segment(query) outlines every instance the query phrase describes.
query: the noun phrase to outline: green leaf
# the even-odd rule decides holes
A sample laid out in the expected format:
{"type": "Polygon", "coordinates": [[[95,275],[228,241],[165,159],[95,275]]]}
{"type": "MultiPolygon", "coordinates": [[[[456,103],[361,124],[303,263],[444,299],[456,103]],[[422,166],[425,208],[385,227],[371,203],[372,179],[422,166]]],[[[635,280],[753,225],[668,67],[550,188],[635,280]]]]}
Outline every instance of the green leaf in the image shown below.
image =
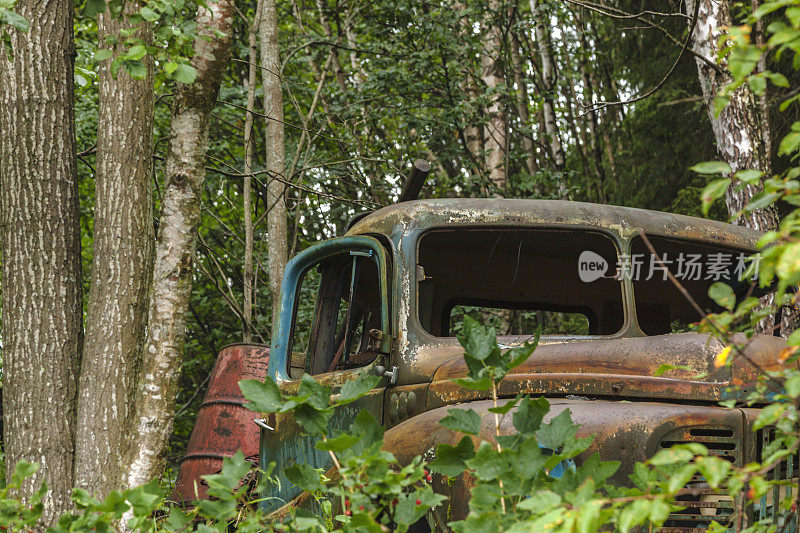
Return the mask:
{"type": "Polygon", "coordinates": [[[789,278],[796,274],[795,273],[800,272],[800,243],[793,243],[785,246],[777,262],[775,270],[777,275],[781,278],[789,278]]]}
{"type": "Polygon", "coordinates": [[[714,282],[708,290],[709,297],[715,302],[727,310],[732,311],[736,302],[736,298],[732,289],[730,286],[722,282],[714,282]]]}
{"type": "Polygon", "coordinates": [[[159,14],[152,9],[146,6],[144,6],[140,9],[139,13],[142,17],[144,19],[149,22],[156,22],[159,18],[159,14]]]}
{"type": "Polygon", "coordinates": [[[672,448],[659,450],[648,462],[653,465],[662,466],[689,462],[695,455],[689,450],[680,446],[673,446],[672,448]]]}
{"type": "Polygon", "coordinates": [[[572,422],[570,409],[565,409],[555,417],[547,424],[540,427],[536,434],[539,443],[547,448],[555,451],[566,442],[566,440],[572,438],[579,427],[572,422]]]}
{"type": "Polygon", "coordinates": [[[519,395],[513,399],[507,401],[502,405],[495,407],[488,408],[488,412],[504,415],[514,408],[522,397],[519,395]]]}
{"type": "Polygon", "coordinates": [[[781,193],[772,192],[770,193],[763,193],[759,194],[749,201],[745,207],[745,211],[751,212],[756,210],[763,209],[770,205],[780,198],[781,193]]]}
{"type": "Polygon", "coordinates": [[[284,470],[287,479],[294,485],[304,491],[310,491],[321,490],[324,486],[321,480],[319,472],[314,468],[309,465],[301,463],[295,463],[284,470]]]}
{"type": "Polygon", "coordinates": [[[690,167],[690,170],[700,174],[704,174],[708,175],[713,174],[729,174],[732,170],[727,162],[720,161],[710,161],[706,162],[702,162],[690,167]]]}
{"type": "Polygon", "coordinates": [[[652,501],[651,507],[649,515],[649,519],[656,527],[660,527],[667,519],[672,510],[671,506],[662,498],[659,498],[652,501]]]}
{"type": "Polygon", "coordinates": [[[269,376],[264,382],[253,379],[239,381],[239,386],[243,395],[249,402],[244,407],[260,413],[273,413],[279,411],[283,403],[280,390],[277,385],[269,376]]]}
{"type": "Polygon", "coordinates": [[[730,179],[725,178],[713,181],[706,186],[701,194],[702,206],[703,212],[707,215],[713,202],[723,196],[727,190],[730,184],[730,179]]]}
{"type": "Polygon", "coordinates": [[[643,523],[648,517],[650,513],[652,504],[650,500],[636,500],[621,511],[617,522],[617,526],[620,531],[629,531],[634,527],[643,523]]]}
{"type": "Polygon", "coordinates": [[[112,57],[113,54],[111,50],[105,49],[100,49],[95,52],[93,58],[96,62],[103,61],[112,57]]]}
{"type": "Polygon", "coordinates": [[[124,59],[132,61],[139,61],[147,54],[147,50],[145,46],[141,44],[136,45],[131,47],[127,52],[124,57],[124,59]]]}
{"type": "Polygon", "coordinates": [[[361,410],[358,414],[348,430],[350,434],[359,436],[360,440],[347,451],[356,455],[368,450],[375,450],[381,447],[384,434],[384,429],[378,422],[372,414],[365,410],[361,410]]]}
{"type": "Polygon", "coordinates": [[[501,476],[505,471],[507,467],[507,462],[491,443],[487,441],[482,441],[474,457],[466,461],[466,465],[474,470],[474,474],[478,479],[486,481],[492,480],[501,476]]]}
{"type": "Polygon", "coordinates": [[[538,345],[541,333],[541,327],[538,327],[534,335],[534,340],[528,344],[527,342],[521,347],[510,348],[506,353],[510,360],[508,367],[510,370],[515,368],[527,360],[537,347],[538,345]]]}
{"type": "Polygon", "coordinates": [[[191,520],[182,510],[177,507],[171,507],[168,518],[164,524],[168,531],[184,531],[190,524],[191,520]]]}
{"type": "Polygon", "coordinates": [[[450,477],[459,476],[466,468],[466,462],[475,456],[474,445],[470,437],[464,436],[456,446],[441,444],[437,446],[435,459],[428,465],[431,470],[450,477]]]}
{"type": "Polygon", "coordinates": [[[221,499],[229,499],[235,497],[232,493],[240,484],[243,477],[252,469],[252,465],[246,460],[242,451],[240,449],[234,456],[223,458],[223,468],[219,474],[204,475],[202,477],[209,486],[209,494],[221,499]]]}
{"type": "Polygon", "coordinates": [[[535,492],[529,497],[520,502],[517,508],[525,510],[533,511],[538,514],[542,514],[558,506],[562,500],[558,494],[548,490],[540,490],[535,492]]]}
{"type": "Polygon", "coordinates": [[[87,17],[94,17],[99,14],[104,13],[106,9],[106,4],[105,0],[86,0],[85,7],[85,13],[87,17]]]}
{"type": "Polygon", "coordinates": [[[800,396],[800,375],[794,375],[787,378],[785,382],[784,386],[786,393],[789,397],[794,398],[800,396]]]}
{"type": "Polygon", "coordinates": [[[698,470],[698,465],[691,463],[681,467],[677,471],[671,472],[667,485],[667,491],[670,493],[675,493],[686,486],[686,485],[692,478],[698,470]]]}
{"type": "Polygon", "coordinates": [[[774,424],[782,415],[786,409],[786,404],[774,403],[768,405],[762,409],[753,425],[753,430],[759,430],[766,426],[774,424]]]}
{"type": "Polygon", "coordinates": [[[497,343],[495,331],[493,328],[486,328],[480,324],[474,319],[468,315],[465,315],[463,323],[463,329],[464,335],[458,337],[459,342],[465,348],[465,357],[469,357],[481,361],[485,360],[494,353],[499,353],[499,347],[497,343]]]}
{"type": "Polygon", "coordinates": [[[519,433],[525,436],[532,436],[539,430],[543,417],[549,412],[550,406],[548,401],[543,396],[535,400],[525,396],[520,402],[512,417],[513,424],[519,433]]]}
{"type": "Polygon", "coordinates": [[[186,64],[178,64],[172,73],[170,73],[170,77],[175,80],[182,83],[187,84],[191,84],[195,81],[197,74],[196,69],[190,65],[186,64]]]}
{"type": "Polygon", "coordinates": [[[492,386],[492,382],[490,378],[485,376],[479,379],[467,378],[459,378],[452,381],[462,387],[472,390],[489,390],[492,386]]]}
{"type": "Polygon", "coordinates": [[[133,508],[134,517],[147,517],[154,511],[162,499],[159,483],[159,479],[155,478],[147,484],[139,486],[124,492],[125,498],[133,508]]]}
{"type": "Polygon", "coordinates": [[[363,373],[358,375],[355,379],[347,381],[342,387],[340,391],[339,398],[336,403],[340,405],[345,405],[353,402],[361,398],[371,391],[381,381],[382,377],[370,374],[363,373]]]}
{"type": "Polygon", "coordinates": [[[603,502],[599,500],[593,500],[580,507],[576,524],[576,533],[591,533],[598,531],[600,523],[600,512],[603,506],[603,502]]]}
{"type": "Polygon", "coordinates": [[[510,458],[511,466],[516,476],[524,480],[531,479],[535,475],[541,471],[550,456],[544,453],[535,439],[530,438],[523,441],[519,446],[516,451],[511,453],[510,458]]]}
{"type": "Polygon", "coordinates": [[[764,174],[764,172],[750,169],[751,170],[745,170],[739,171],[734,174],[734,177],[739,180],[748,184],[757,184],[764,174]]]}
{"type": "Polygon", "coordinates": [[[721,483],[727,476],[731,469],[730,462],[715,456],[707,456],[705,457],[699,457],[696,461],[699,470],[712,489],[717,489],[721,483]]]}
{"type": "Polygon", "coordinates": [[[468,434],[477,434],[481,426],[481,417],[472,409],[465,410],[457,408],[448,410],[448,415],[441,419],[439,424],[446,428],[468,434]]]}
{"type": "Polygon", "coordinates": [[[29,31],[30,27],[29,23],[26,19],[15,12],[11,10],[5,9],[0,8],[0,22],[4,20],[6,23],[19,30],[25,32],[29,31]]]}
{"type": "Polygon", "coordinates": [[[328,423],[333,413],[333,408],[323,409],[319,409],[309,404],[304,403],[297,406],[293,409],[293,414],[296,420],[309,435],[323,435],[327,430],[328,423]]]}
{"type": "Polygon", "coordinates": [[[332,451],[336,453],[340,453],[349,449],[360,440],[360,436],[347,433],[342,433],[336,437],[325,440],[318,441],[316,444],[316,448],[323,451],[332,451]]]}
{"type": "Polygon", "coordinates": [[[778,155],[790,155],[798,150],[800,146],[800,132],[792,131],[785,136],[780,142],[778,151],[778,155]]]}
{"type": "Polygon", "coordinates": [[[303,397],[308,398],[304,401],[317,409],[327,409],[330,405],[330,394],[328,389],[320,384],[310,375],[304,374],[301,379],[297,397],[303,397]]]}
{"type": "Polygon", "coordinates": [[[126,70],[133,79],[142,79],[146,78],[147,74],[147,67],[140,61],[129,61],[124,61],[124,66],[126,70]]]}

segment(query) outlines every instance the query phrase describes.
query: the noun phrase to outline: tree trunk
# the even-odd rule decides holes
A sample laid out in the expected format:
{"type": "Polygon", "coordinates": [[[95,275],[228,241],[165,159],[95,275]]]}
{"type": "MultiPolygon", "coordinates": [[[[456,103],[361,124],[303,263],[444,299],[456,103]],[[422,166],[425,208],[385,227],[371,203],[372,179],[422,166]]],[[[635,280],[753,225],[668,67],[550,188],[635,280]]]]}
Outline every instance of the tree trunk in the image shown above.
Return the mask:
{"type": "MultiPolygon", "coordinates": [[[[698,58],[697,63],[699,78],[718,149],[722,157],[730,166],[734,172],[745,169],[755,169],[770,173],[770,162],[765,150],[757,104],[754,95],[748,85],[744,84],[731,95],[730,101],[717,117],[714,111],[714,99],[718,90],[732,80],[725,63],[721,64],[719,72],[698,58]]],[[[687,13],[693,14],[697,5],[698,13],[693,35],[693,51],[715,63],[720,46],[719,38],[723,29],[731,26],[731,18],[728,3],[714,0],[687,0],[687,13]]],[[[778,219],[776,210],[772,208],[755,211],[738,218],[737,223],[755,229],[765,231],[777,227],[778,219]]],[[[749,185],[742,188],[730,187],[726,194],[726,203],[731,216],[737,214],[763,187],[749,185]]]]}
{"type": "MultiPolygon", "coordinates": [[[[762,132],[762,137],[764,144],[764,151],[771,164],[772,149],[769,106],[768,103],[768,92],[769,84],[767,84],[762,93],[758,98],[762,132]]],[[[765,45],[765,36],[763,19],[759,18],[756,22],[755,27],[755,43],[759,48],[763,50],[765,45]]],[[[766,59],[767,53],[762,53],[759,58],[756,69],[757,74],[766,72],[766,59]]],[[[756,11],[759,7],[759,0],[752,0],[752,11],[756,11]]]]}
{"type": "MultiPolygon", "coordinates": [[[[90,291],[78,398],[75,461],[75,484],[102,498],[121,483],[120,450],[126,446],[146,325],[147,298],[153,263],[153,236],[150,158],[152,151],[153,107],[153,61],[145,57],[148,75],[143,79],[133,79],[122,69],[114,77],[110,71],[111,61],[100,63],[97,157],[97,170],[95,179],[94,244],[90,291]]],[[[122,17],[113,18],[107,12],[99,16],[99,37],[114,36],[129,26],[122,17]]],[[[149,41],[149,31],[145,30],[138,36],[149,41]]],[[[126,13],[134,12],[134,5],[127,4],[126,13]]]]}
{"type": "Polygon", "coordinates": [[[243,199],[245,242],[243,274],[243,313],[244,317],[243,332],[243,342],[248,343],[252,341],[255,278],[253,267],[253,236],[252,201],[252,181],[253,143],[252,134],[254,118],[255,92],[258,54],[257,45],[257,35],[258,27],[261,16],[261,1],[256,4],[256,14],[248,33],[249,55],[249,62],[248,77],[246,81],[247,93],[247,111],[244,128],[245,162],[244,168],[243,199]]]}
{"type": "Polygon", "coordinates": [[[587,111],[589,118],[588,122],[590,146],[592,153],[596,176],[597,198],[598,203],[605,203],[607,199],[605,191],[606,183],[606,177],[600,145],[598,138],[598,120],[593,101],[594,85],[587,66],[586,55],[589,49],[586,37],[582,8],[578,8],[576,15],[576,20],[579,26],[578,30],[579,44],[578,61],[583,83],[583,104],[587,111]]]}
{"type": "Polygon", "coordinates": [[[490,14],[484,22],[484,32],[487,37],[484,52],[481,58],[482,70],[482,78],[489,96],[489,101],[486,111],[487,120],[484,129],[484,141],[485,165],[493,194],[504,196],[506,191],[507,181],[507,157],[508,130],[502,96],[502,91],[505,85],[505,81],[500,64],[500,57],[502,50],[502,38],[499,26],[492,15],[497,14],[502,7],[500,1],[492,0],[489,6],[490,14]]]}
{"type": "MultiPolygon", "coordinates": [[[[555,99],[554,66],[549,37],[545,24],[546,13],[537,0],[530,0],[530,7],[534,22],[534,29],[540,56],[542,77],[541,84],[543,91],[543,119],[552,157],[556,170],[564,172],[565,167],[565,157],[557,125],[555,111],[555,99]]],[[[566,194],[566,186],[562,176],[558,183],[559,196],[563,198],[566,194]]]]}
{"type": "Polygon", "coordinates": [[[55,0],[45,3],[34,0],[22,0],[15,5],[17,12],[31,23],[29,33],[9,30],[14,60],[9,62],[5,49],[0,54],[0,230],[2,246],[2,271],[3,417],[7,480],[19,461],[39,462],[41,469],[23,488],[27,494],[46,480],[48,486],[42,523],[53,524],[58,516],[70,507],[69,495],[73,485],[73,471],[77,384],[82,338],[82,303],[80,237],[75,143],[73,1],[55,0]]]}
{"type": "Polygon", "coordinates": [[[517,111],[523,131],[521,135],[523,149],[526,155],[525,159],[526,169],[531,176],[535,175],[538,170],[535,159],[535,148],[533,140],[533,130],[530,118],[528,96],[528,88],[525,78],[524,67],[519,49],[520,44],[514,33],[511,31],[511,54],[513,66],[513,74],[517,94],[516,103],[517,111]]]}
{"type": "Polygon", "coordinates": [[[218,0],[207,4],[208,8],[198,7],[197,22],[204,36],[211,37],[209,41],[199,38],[195,41],[195,54],[191,63],[197,71],[197,78],[193,85],[177,84],[172,112],[170,149],[166,162],[166,184],[164,189],[148,313],[148,326],[135,406],[135,418],[129,436],[131,444],[124,486],[131,487],[147,482],[160,472],[174,416],[174,401],[180,373],[186,318],[192,281],[192,266],[200,214],[200,198],[205,175],[204,165],[207,147],[209,117],[217,99],[220,83],[228,62],[233,24],[234,0],[218,0]],[[215,30],[223,33],[222,37],[212,36],[215,30]]]}
{"type": "Polygon", "coordinates": [[[269,287],[272,297],[273,323],[277,313],[280,289],[283,273],[287,260],[287,210],[285,194],[286,185],[275,177],[287,179],[284,175],[285,170],[284,139],[284,118],[278,43],[277,8],[275,0],[263,0],[260,28],[262,83],[264,95],[264,113],[267,117],[265,131],[266,169],[269,173],[269,181],[267,189],[267,214],[269,287]]]}

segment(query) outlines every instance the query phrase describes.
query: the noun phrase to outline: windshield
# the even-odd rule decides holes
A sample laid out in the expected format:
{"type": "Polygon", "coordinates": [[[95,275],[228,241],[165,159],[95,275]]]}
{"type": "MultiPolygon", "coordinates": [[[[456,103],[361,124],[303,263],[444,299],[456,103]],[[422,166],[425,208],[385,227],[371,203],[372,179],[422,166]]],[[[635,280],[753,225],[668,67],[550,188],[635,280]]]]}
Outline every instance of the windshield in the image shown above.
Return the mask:
{"type": "Polygon", "coordinates": [[[617,250],[612,240],[601,232],[579,229],[459,229],[427,231],[419,240],[417,269],[418,291],[418,315],[421,324],[430,334],[441,337],[455,337],[460,331],[464,317],[468,315],[494,327],[499,335],[531,335],[540,327],[543,335],[612,335],[620,331],[624,322],[621,282],[614,278],[614,266],[617,262],[617,250]],[[590,282],[582,281],[580,267],[581,260],[586,267],[598,276],[590,282]]]}

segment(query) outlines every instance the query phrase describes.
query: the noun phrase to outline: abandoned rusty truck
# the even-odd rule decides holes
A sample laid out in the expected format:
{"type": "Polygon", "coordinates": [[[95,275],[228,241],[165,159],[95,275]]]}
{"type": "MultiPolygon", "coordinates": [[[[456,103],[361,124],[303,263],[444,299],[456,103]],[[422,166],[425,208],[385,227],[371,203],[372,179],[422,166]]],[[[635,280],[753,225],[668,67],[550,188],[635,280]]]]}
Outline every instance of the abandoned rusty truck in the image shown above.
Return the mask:
{"type": "MultiPolygon", "coordinates": [[[[268,373],[281,387],[292,388],[306,372],[335,391],[356,373],[367,371],[383,376],[381,384],[360,401],[335,415],[333,424],[346,428],[361,408],[369,411],[386,426],[385,446],[402,462],[418,455],[430,459],[438,443],[456,444],[462,436],[436,423],[455,405],[473,409],[485,418],[481,438],[492,440],[488,396],[458,387],[452,380],[467,373],[462,349],[456,337],[466,314],[495,325],[502,346],[521,345],[541,326],[543,339],[532,357],[501,382],[500,396],[511,399],[521,391],[549,398],[552,417],[569,408],[581,435],[596,438],[587,455],[598,451],[602,459],[623,462],[613,481],[625,485],[634,464],[677,442],[699,442],[737,466],[756,459],[769,434],[750,430],[757,409],[718,407],[717,402],[735,395],[745,396],[757,379],[758,370],[738,358],[731,367],[714,370],[713,360],[723,347],[718,340],[686,330],[701,317],[662,271],[665,263],[704,309],[716,310],[707,290],[714,281],[729,282],[741,295],[749,283],[737,281],[746,268],[744,258],[755,251],[759,233],[741,227],[685,216],[628,208],[552,200],[440,199],[405,202],[376,211],[356,221],[345,235],[310,247],[290,261],[284,276],[278,321],[268,361],[268,373]],[[682,368],[658,377],[655,372],[664,363],[682,368]],[[641,231],[664,261],[654,262],[641,231]]],[[[329,460],[290,418],[269,416],[260,432],[260,462],[284,466],[299,460],[327,470],[329,460]]],[[[702,488],[687,496],[686,509],[672,514],[666,526],[680,530],[703,527],[718,515],[732,512],[733,502],[702,488]]],[[[446,487],[435,476],[432,484],[450,498],[438,523],[459,519],[466,513],[469,488],[463,482],[446,487]]],[[[783,340],[761,334],[748,346],[749,359],[764,369],[775,368],[783,340]]],[[[300,491],[285,480],[268,504],[274,508],[297,497],[300,491]]],[[[792,463],[780,471],[792,478],[792,463]]]]}

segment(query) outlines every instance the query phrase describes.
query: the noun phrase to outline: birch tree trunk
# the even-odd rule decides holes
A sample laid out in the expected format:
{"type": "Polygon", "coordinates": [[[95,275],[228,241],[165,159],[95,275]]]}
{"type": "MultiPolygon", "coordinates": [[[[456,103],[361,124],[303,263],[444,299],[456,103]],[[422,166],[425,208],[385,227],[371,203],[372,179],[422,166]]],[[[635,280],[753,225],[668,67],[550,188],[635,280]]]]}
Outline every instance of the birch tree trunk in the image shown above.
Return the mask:
{"type": "Polygon", "coordinates": [[[481,59],[482,69],[482,78],[489,96],[489,102],[486,108],[487,119],[484,128],[484,142],[485,164],[488,178],[493,187],[493,193],[501,196],[505,195],[507,183],[507,173],[506,156],[508,140],[508,130],[502,98],[502,92],[505,82],[500,64],[500,58],[502,51],[502,39],[500,28],[494,19],[502,8],[500,0],[492,0],[489,4],[489,13],[483,25],[486,38],[484,54],[481,59]]]}
{"type": "MultiPolygon", "coordinates": [[[[119,450],[126,448],[146,325],[148,289],[152,274],[154,237],[151,189],[151,166],[153,115],[153,61],[146,57],[147,73],[145,79],[133,79],[121,68],[116,77],[110,73],[111,61],[100,63],[97,157],[97,171],[95,176],[94,245],[89,301],[78,397],[75,462],[75,484],[103,498],[120,484],[121,467],[119,450]]],[[[129,26],[123,16],[114,19],[107,11],[99,17],[99,37],[114,36],[129,26]]],[[[149,30],[143,30],[138,36],[149,42],[149,30]]],[[[126,13],[135,12],[135,6],[128,3],[126,13]]]]}
{"type": "MultiPolygon", "coordinates": [[[[744,169],[755,169],[770,173],[770,163],[765,148],[758,108],[754,95],[748,85],[744,84],[731,95],[730,101],[717,117],[714,111],[714,99],[720,88],[732,80],[724,61],[718,71],[697,57],[698,75],[718,149],[722,157],[735,172],[744,169]]],[[[720,45],[719,38],[724,28],[731,27],[731,18],[728,3],[715,0],[686,0],[687,12],[692,15],[697,8],[697,19],[693,33],[693,51],[715,64],[720,45]]],[[[743,215],[736,222],[741,225],[764,231],[777,227],[778,219],[776,209],[770,208],[743,215]]],[[[732,216],[739,212],[762,188],[748,185],[739,190],[733,186],[726,192],[726,202],[729,212],[732,216]]]]}
{"type": "Polygon", "coordinates": [[[135,415],[129,438],[131,442],[123,486],[131,487],[147,482],[160,472],[164,461],[163,456],[172,427],[174,412],[174,402],[180,373],[186,318],[192,281],[192,267],[200,215],[200,203],[202,187],[205,177],[204,163],[206,154],[209,118],[217,99],[220,83],[228,62],[235,9],[233,0],[217,0],[198,8],[197,23],[203,34],[212,38],[207,41],[202,38],[196,40],[192,64],[197,71],[197,78],[193,85],[177,84],[172,112],[170,149],[166,162],[166,184],[164,189],[148,313],[147,333],[135,405],[135,415]],[[215,30],[223,33],[222,37],[213,36],[215,30]]]}
{"type": "Polygon", "coordinates": [[[264,113],[266,117],[265,135],[266,167],[270,180],[267,187],[267,202],[268,258],[269,286],[272,299],[273,321],[277,314],[280,289],[283,273],[287,260],[287,208],[285,200],[286,185],[275,177],[287,179],[284,175],[285,169],[284,140],[284,118],[278,45],[277,8],[275,0],[263,0],[260,27],[261,68],[264,97],[264,113]]]}
{"type": "MultiPolygon", "coordinates": [[[[543,120],[555,169],[562,172],[565,168],[565,157],[559,134],[555,111],[555,103],[554,65],[549,37],[545,24],[546,13],[537,0],[530,0],[530,7],[534,23],[534,31],[540,57],[543,95],[543,120]]],[[[559,196],[563,198],[566,194],[566,187],[563,177],[558,182],[559,196]]]]}
{"type": "Polygon", "coordinates": [[[27,494],[46,480],[49,488],[44,500],[43,524],[53,524],[58,516],[70,507],[69,495],[73,485],[74,448],[77,384],[82,338],[82,300],[80,239],[75,145],[73,1],[67,0],[21,0],[14,8],[31,23],[29,33],[10,30],[14,58],[10,62],[4,49],[0,56],[0,237],[2,244],[3,437],[8,480],[19,461],[39,462],[41,469],[22,489],[27,494]]]}

